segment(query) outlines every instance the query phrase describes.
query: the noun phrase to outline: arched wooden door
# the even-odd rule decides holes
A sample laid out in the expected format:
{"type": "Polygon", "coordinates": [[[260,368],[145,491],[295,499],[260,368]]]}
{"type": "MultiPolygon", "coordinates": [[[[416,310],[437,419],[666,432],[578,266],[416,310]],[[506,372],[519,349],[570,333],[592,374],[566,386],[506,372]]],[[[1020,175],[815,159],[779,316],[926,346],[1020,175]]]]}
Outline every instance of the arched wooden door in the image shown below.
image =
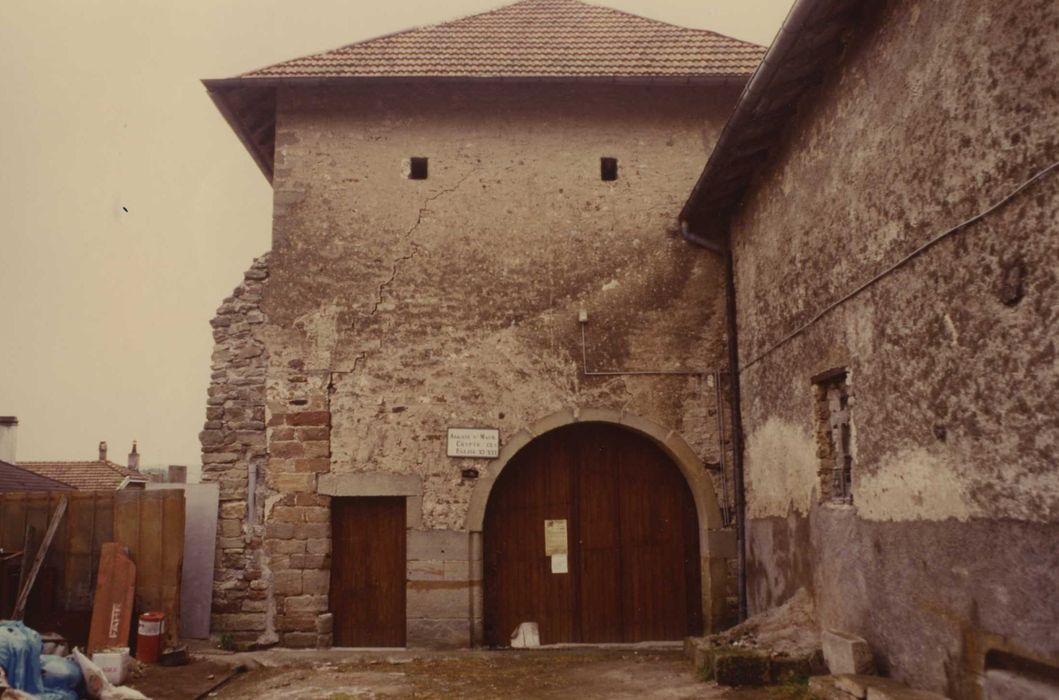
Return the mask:
{"type": "Polygon", "coordinates": [[[701,577],[696,509],[689,487],[676,465],[652,441],[617,425],[586,423],[563,427],[537,438],[518,453],[505,468],[490,494],[483,527],[485,642],[492,646],[508,646],[511,632],[522,622],[538,622],[542,644],[571,642],[592,643],[676,640],[702,631],[701,577]],[[553,556],[566,529],[566,574],[561,555],[553,556]]]}

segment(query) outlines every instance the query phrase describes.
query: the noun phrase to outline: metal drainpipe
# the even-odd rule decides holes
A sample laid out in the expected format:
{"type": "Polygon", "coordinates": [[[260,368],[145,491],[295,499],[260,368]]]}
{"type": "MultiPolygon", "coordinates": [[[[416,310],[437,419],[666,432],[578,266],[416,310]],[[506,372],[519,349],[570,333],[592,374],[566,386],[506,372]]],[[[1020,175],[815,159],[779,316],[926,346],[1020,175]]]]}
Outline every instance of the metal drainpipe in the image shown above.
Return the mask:
{"type": "Polygon", "coordinates": [[[730,427],[733,453],[733,482],[737,547],[738,605],[739,621],[746,620],[748,613],[747,596],[745,503],[743,461],[743,441],[741,411],[735,289],[734,280],[734,260],[730,247],[724,247],[690,232],[686,222],[681,222],[681,235],[686,241],[721,255],[725,264],[726,327],[729,374],[729,398],[732,418],[730,427]]]}

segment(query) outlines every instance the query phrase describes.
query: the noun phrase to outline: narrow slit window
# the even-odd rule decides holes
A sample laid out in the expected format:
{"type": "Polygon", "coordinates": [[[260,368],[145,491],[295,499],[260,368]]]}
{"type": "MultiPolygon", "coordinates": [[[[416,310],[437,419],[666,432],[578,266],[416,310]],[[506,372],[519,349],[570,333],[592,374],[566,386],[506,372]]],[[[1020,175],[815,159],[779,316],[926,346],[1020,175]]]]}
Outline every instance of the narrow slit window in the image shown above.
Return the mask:
{"type": "Polygon", "coordinates": [[[604,181],[614,181],[618,179],[618,162],[616,158],[612,157],[601,157],[601,179],[604,181]]]}
{"type": "Polygon", "coordinates": [[[410,160],[410,164],[409,179],[416,180],[426,180],[428,177],[428,158],[424,157],[412,157],[410,160]]]}

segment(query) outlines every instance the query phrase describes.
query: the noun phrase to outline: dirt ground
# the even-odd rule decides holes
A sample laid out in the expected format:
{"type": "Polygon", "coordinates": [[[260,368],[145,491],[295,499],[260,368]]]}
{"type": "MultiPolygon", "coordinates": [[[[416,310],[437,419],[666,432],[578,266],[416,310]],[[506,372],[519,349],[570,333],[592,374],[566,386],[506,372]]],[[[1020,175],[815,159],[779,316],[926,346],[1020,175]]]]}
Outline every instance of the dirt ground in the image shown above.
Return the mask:
{"type": "Polygon", "coordinates": [[[494,652],[472,651],[449,654],[414,654],[344,655],[332,652],[326,656],[263,655],[247,660],[251,669],[235,676],[220,688],[206,695],[207,689],[228,677],[234,659],[226,659],[227,666],[219,667],[216,660],[201,660],[180,669],[152,668],[133,684],[155,700],[206,697],[222,700],[348,700],[364,698],[462,698],[470,700],[503,698],[599,700],[628,698],[677,700],[687,698],[746,700],[782,700],[801,697],[801,688],[779,688],[736,691],[700,681],[680,650],[598,649],[568,649],[526,652],[494,652]]]}

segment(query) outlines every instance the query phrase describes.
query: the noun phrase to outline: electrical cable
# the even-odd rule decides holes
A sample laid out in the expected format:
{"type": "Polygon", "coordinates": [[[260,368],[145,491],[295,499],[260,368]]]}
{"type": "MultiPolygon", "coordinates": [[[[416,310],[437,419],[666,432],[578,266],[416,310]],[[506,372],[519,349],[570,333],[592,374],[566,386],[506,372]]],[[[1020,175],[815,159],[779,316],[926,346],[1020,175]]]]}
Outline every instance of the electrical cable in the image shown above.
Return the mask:
{"type": "Polygon", "coordinates": [[[1059,160],[1039,171],[985,210],[938,234],[892,265],[857,287],[842,297],[826,306],[806,322],[785,336],[739,368],[740,374],[773,352],[805,332],[828,313],[889,275],[944,239],[978,221],[1005,205],[1019,193],[1049,173],[1059,167],[1059,160]]]}

